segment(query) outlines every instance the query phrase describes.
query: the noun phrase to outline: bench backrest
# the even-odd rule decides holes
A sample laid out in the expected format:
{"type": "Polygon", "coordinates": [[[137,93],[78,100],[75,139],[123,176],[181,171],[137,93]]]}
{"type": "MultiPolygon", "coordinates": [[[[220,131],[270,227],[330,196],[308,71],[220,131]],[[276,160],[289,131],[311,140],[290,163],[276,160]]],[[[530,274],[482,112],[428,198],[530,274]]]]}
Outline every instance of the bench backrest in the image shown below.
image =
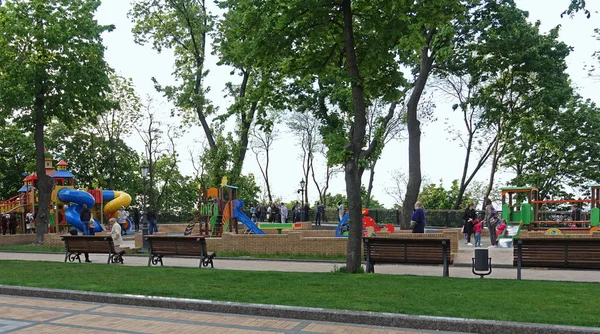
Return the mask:
{"type": "Polygon", "coordinates": [[[73,253],[115,253],[113,240],[111,236],[63,236],[61,237],[65,244],[66,250],[73,253]]]}
{"type": "Polygon", "coordinates": [[[446,259],[448,263],[452,263],[450,239],[428,239],[406,238],[362,238],[365,245],[364,250],[364,258],[367,259],[367,252],[370,252],[369,259],[372,263],[402,263],[425,264],[443,264],[444,260],[444,247],[446,250],[446,259]]]}
{"type": "Polygon", "coordinates": [[[530,238],[516,239],[513,244],[514,248],[513,253],[513,264],[517,267],[519,249],[521,249],[522,255],[522,266],[529,267],[575,268],[586,269],[600,269],[600,239],[594,238],[552,238],[530,238]]]}
{"type": "Polygon", "coordinates": [[[159,255],[166,255],[199,256],[203,253],[206,254],[206,242],[204,237],[188,236],[148,236],[147,239],[151,247],[152,253],[159,255]]]}

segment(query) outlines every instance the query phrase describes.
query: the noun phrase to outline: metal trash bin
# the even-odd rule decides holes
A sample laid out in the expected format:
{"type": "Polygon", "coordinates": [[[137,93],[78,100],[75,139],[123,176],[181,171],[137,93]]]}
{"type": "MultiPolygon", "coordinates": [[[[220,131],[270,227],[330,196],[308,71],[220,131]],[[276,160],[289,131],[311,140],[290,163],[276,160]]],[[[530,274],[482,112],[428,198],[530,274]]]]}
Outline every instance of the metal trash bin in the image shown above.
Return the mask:
{"type": "Polygon", "coordinates": [[[487,275],[491,274],[492,270],[491,259],[489,256],[489,250],[484,248],[479,248],[474,250],[474,256],[472,259],[472,271],[474,275],[478,275],[482,278],[487,275]]]}

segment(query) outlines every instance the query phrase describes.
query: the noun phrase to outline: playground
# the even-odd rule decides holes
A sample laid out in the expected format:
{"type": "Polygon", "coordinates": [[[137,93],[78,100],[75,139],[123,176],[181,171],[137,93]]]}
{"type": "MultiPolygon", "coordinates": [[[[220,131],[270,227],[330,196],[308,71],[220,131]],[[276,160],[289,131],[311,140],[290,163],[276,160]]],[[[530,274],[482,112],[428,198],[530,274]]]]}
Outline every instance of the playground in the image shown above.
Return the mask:
{"type": "MultiPolygon", "coordinates": [[[[130,195],[121,191],[101,189],[86,189],[77,187],[74,176],[68,169],[68,163],[61,159],[54,169],[51,155],[47,153],[45,161],[46,175],[52,178],[53,184],[50,206],[50,220],[48,228],[49,232],[61,234],[68,232],[72,227],[83,233],[83,224],[89,224],[80,220],[80,213],[84,204],[89,208],[95,223],[94,232],[103,232],[103,226],[109,218],[118,218],[118,211],[120,207],[128,207],[131,203],[132,199],[130,195]]],[[[25,233],[27,229],[26,218],[28,213],[35,215],[38,206],[37,177],[35,172],[24,177],[22,187],[18,190],[18,194],[0,203],[0,212],[4,214],[12,214],[17,216],[18,224],[17,233],[25,233]]],[[[131,231],[133,224],[129,218],[123,225],[124,231],[131,231]]]]}

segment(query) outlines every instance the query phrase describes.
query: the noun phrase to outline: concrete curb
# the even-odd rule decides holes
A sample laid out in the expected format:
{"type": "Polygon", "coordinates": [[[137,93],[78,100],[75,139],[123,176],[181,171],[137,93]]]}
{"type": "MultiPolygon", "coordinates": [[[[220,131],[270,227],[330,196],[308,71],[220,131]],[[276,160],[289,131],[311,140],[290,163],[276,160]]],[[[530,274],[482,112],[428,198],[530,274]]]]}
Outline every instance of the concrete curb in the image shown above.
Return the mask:
{"type": "Polygon", "coordinates": [[[0,285],[0,294],[8,295],[102,303],[194,311],[223,313],[270,317],[277,317],[293,319],[381,326],[417,329],[492,334],[579,334],[600,333],[600,328],[594,328],[495,321],[441,317],[369,312],[363,312],[314,308],[229,302],[134,295],[127,295],[66,290],[34,288],[0,285]]]}

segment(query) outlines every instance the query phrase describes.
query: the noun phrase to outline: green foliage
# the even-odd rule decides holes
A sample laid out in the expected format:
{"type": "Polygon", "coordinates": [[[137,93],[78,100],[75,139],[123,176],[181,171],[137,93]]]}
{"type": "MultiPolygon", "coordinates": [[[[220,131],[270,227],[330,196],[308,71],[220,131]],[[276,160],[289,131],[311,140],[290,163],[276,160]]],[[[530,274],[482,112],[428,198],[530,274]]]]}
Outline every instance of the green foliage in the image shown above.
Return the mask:
{"type": "MultiPolygon", "coordinates": [[[[422,202],[425,208],[429,210],[450,210],[456,201],[459,191],[459,187],[458,180],[453,180],[450,188],[445,190],[442,179],[440,180],[440,184],[438,185],[431,183],[423,187],[419,195],[418,200],[422,202]]],[[[466,192],[463,201],[465,203],[476,202],[470,192],[466,192]]]]}
{"type": "Polygon", "coordinates": [[[132,149],[121,139],[110,141],[98,135],[91,126],[83,123],[71,130],[62,123],[54,122],[48,126],[46,134],[47,148],[59,159],[63,159],[69,163],[68,170],[76,176],[77,184],[82,187],[95,188],[102,187],[107,189],[110,185],[113,189],[124,191],[132,195],[141,192],[141,178],[139,173],[140,159],[137,153],[132,149]]]}
{"type": "Polygon", "coordinates": [[[6,118],[15,115],[24,131],[31,131],[36,123],[33,112],[35,102],[42,102],[43,114],[41,122],[45,123],[55,117],[69,126],[83,119],[91,119],[110,106],[105,94],[109,91],[109,68],[104,59],[104,47],[102,43],[101,34],[114,28],[113,26],[100,26],[94,18],[94,13],[102,1],[96,0],[58,0],[54,1],[36,0],[29,1],[19,0],[11,0],[0,6],[0,83],[0,109],[6,118]]]}
{"type": "Polygon", "coordinates": [[[187,121],[201,121],[213,112],[213,108],[205,96],[206,91],[202,83],[208,72],[204,70],[206,35],[212,28],[212,19],[205,9],[204,1],[186,0],[141,0],[135,1],[129,16],[134,22],[133,32],[135,42],[142,45],[150,43],[155,50],[160,52],[164,49],[171,49],[175,57],[175,63],[173,75],[178,81],[178,85],[170,86],[162,86],[154,79],[156,88],[160,91],[183,112],[182,114],[187,121]]]}
{"type": "Polygon", "coordinates": [[[34,143],[32,133],[25,133],[18,127],[13,124],[5,123],[0,130],[0,200],[4,200],[16,195],[18,190],[23,184],[24,172],[31,172],[35,170],[34,143]]]}
{"type": "MultiPolygon", "coordinates": [[[[331,195],[331,193],[325,194],[327,208],[337,208],[339,202],[340,203],[344,204],[344,208],[348,208],[348,203],[346,195],[339,194],[331,195]]],[[[372,196],[371,196],[369,208],[372,209],[380,209],[385,207],[381,203],[372,196]]],[[[364,185],[361,185],[360,192],[361,190],[361,199],[362,203],[366,203],[367,191],[364,185]]]]}
{"type": "Polygon", "coordinates": [[[244,202],[244,206],[247,208],[258,205],[259,202],[258,197],[261,190],[259,186],[257,185],[254,174],[251,173],[247,175],[240,175],[238,181],[235,185],[238,186],[238,198],[244,202]]]}
{"type": "Polygon", "coordinates": [[[505,164],[516,172],[516,176],[511,180],[511,184],[517,186],[533,185],[539,187],[541,198],[551,197],[558,198],[573,196],[565,192],[565,186],[583,190],[591,183],[597,183],[600,179],[600,108],[594,103],[576,96],[566,107],[552,113],[547,112],[545,118],[524,117],[521,121],[523,125],[522,130],[509,143],[508,155],[505,164]]]}

